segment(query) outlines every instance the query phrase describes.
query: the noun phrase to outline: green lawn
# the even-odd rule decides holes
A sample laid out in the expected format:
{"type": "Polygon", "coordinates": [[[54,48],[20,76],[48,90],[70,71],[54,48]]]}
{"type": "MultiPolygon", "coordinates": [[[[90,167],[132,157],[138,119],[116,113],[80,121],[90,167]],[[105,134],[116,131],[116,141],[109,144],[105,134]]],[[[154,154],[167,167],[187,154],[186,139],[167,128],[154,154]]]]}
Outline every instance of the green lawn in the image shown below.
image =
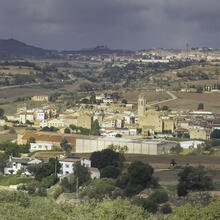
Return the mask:
{"type": "Polygon", "coordinates": [[[3,186],[16,185],[22,183],[30,183],[36,181],[33,178],[29,177],[19,177],[15,175],[8,175],[6,176],[0,175],[0,185],[3,186]]]}

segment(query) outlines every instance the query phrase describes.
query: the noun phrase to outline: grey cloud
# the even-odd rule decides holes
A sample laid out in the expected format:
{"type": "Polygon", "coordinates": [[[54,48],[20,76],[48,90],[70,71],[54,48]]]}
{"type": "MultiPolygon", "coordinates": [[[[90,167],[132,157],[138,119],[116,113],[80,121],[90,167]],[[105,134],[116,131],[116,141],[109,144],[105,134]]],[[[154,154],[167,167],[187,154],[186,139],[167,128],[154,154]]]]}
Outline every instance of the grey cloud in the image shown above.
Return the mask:
{"type": "Polygon", "coordinates": [[[180,1],[176,0],[78,0],[20,0],[18,1],[8,0],[1,3],[0,12],[0,38],[10,38],[12,31],[15,38],[31,44],[53,49],[76,49],[95,46],[98,44],[107,44],[113,48],[120,48],[137,49],[153,47],[184,47],[186,40],[190,42],[191,46],[202,46],[219,47],[220,15],[218,11],[220,7],[220,0],[184,0],[180,1]]]}

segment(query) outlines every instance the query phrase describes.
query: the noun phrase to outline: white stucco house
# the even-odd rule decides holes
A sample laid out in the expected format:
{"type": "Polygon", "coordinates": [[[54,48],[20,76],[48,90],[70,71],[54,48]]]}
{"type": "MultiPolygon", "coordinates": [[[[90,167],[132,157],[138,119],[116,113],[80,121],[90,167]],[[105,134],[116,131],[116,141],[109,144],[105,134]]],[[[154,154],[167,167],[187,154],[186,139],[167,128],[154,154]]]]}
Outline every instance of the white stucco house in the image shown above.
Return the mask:
{"type": "Polygon", "coordinates": [[[4,168],[4,173],[5,175],[10,174],[17,174],[17,172],[21,170],[23,174],[27,175],[31,175],[32,174],[28,172],[27,167],[27,166],[31,165],[40,164],[41,162],[42,161],[35,158],[27,157],[23,158],[15,157],[12,157],[10,156],[8,161],[6,162],[6,166],[4,168]]]}
{"type": "Polygon", "coordinates": [[[91,161],[87,159],[79,157],[71,156],[67,156],[69,157],[59,159],[59,162],[62,166],[59,174],[57,175],[62,177],[63,175],[70,174],[74,173],[74,164],[79,161],[81,165],[89,168],[90,166],[91,168],[91,161]]]}
{"type": "Polygon", "coordinates": [[[30,152],[39,151],[52,150],[54,146],[52,143],[42,142],[38,142],[34,143],[30,143],[30,152]]]}

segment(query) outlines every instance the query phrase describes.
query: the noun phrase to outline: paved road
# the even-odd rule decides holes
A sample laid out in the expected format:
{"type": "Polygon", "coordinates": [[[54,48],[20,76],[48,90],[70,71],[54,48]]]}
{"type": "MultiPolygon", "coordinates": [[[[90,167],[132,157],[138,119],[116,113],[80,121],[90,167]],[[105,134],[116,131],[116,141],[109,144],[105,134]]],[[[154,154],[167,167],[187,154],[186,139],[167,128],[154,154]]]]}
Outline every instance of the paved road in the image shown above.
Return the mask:
{"type": "Polygon", "coordinates": [[[167,102],[172,101],[178,99],[172,92],[168,91],[165,92],[172,98],[165,100],[161,101],[150,104],[148,105],[151,106],[152,106],[167,102]]]}

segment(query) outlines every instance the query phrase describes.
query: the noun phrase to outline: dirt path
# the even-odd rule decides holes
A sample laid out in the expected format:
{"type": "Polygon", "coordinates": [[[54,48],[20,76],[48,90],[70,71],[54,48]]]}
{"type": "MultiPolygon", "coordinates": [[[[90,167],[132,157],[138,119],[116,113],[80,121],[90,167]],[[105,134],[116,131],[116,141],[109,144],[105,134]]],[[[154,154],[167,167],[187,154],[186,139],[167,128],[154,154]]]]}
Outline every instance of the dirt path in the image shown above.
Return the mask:
{"type": "Polygon", "coordinates": [[[176,97],[172,92],[168,91],[165,92],[171,97],[171,98],[167,100],[160,101],[155,103],[149,104],[151,106],[157,105],[163,103],[172,101],[177,99],[177,95],[176,97]]]}

